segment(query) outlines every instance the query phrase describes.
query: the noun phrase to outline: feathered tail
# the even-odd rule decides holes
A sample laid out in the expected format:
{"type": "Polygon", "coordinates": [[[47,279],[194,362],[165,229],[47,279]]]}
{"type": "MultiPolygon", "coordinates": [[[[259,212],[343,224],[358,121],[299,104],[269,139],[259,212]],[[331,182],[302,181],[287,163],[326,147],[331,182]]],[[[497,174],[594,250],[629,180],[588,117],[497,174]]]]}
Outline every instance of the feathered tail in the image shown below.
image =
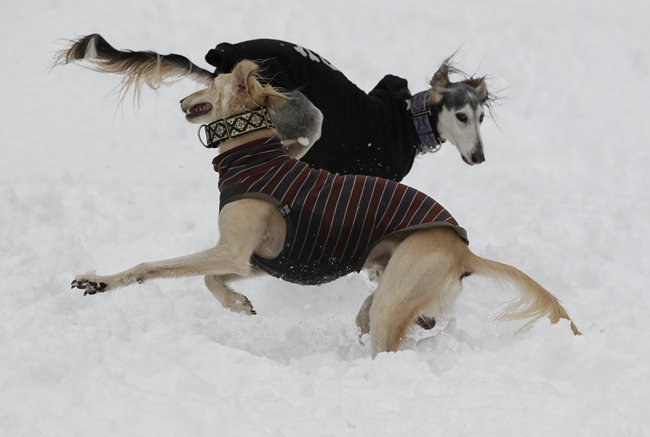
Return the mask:
{"type": "Polygon", "coordinates": [[[214,77],[212,73],[197,66],[184,56],[176,54],[161,55],[152,51],[144,51],[118,50],[113,47],[100,34],[92,34],[71,41],[68,47],[57,54],[54,60],[54,66],[67,64],[77,61],[86,61],[90,64],[89,68],[97,72],[120,74],[124,75],[120,89],[120,102],[133,86],[135,98],[139,99],[142,86],[146,85],[156,91],[170,79],[186,77],[207,86],[211,84],[214,77]]]}
{"type": "Polygon", "coordinates": [[[517,300],[511,303],[496,316],[499,321],[511,321],[532,318],[528,323],[521,328],[518,332],[528,329],[535,321],[547,315],[552,323],[557,323],[561,318],[569,320],[573,332],[576,336],[581,334],[558,299],[527,275],[514,267],[501,263],[481,258],[470,252],[465,264],[468,270],[474,273],[488,277],[497,282],[506,282],[513,286],[519,295],[517,300]]]}

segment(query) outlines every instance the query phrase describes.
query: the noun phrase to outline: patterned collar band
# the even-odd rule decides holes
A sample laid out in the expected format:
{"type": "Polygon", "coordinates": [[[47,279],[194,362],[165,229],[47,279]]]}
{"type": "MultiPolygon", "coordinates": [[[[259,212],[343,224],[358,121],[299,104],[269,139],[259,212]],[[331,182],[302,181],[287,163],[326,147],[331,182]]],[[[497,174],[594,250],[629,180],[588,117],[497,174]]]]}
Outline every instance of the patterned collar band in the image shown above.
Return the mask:
{"type": "Polygon", "coordinates": [[[208,124],[200,125],[198,133],[200,142],[207,148],[216,148],[223,142],[247,133],[266,128],[274,128],[275,126],[271,120],[270,114],[267,107],[260,107],[259,109],[246,112],[235,116],[225,117],[208,124]],[[201,133],[204,128],[205,132],[205,142],[201,133]]]}
{"type": "Polygon", "coordinates": [[[412,96],[411,101],[411,112],[416,129],[421,143],[428,152],[436,152],[440,149],[441,145],[438,141],[430,122],[429,117],[431,114],[431,109],[426,104],[427,91],[422,91],[412,96]]]}

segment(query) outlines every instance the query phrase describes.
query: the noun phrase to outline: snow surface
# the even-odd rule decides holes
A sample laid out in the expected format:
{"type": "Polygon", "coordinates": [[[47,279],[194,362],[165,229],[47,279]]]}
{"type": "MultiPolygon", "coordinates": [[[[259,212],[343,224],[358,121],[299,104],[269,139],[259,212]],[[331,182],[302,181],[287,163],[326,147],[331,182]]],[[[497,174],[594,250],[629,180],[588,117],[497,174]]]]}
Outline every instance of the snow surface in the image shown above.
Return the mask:
{"type": "Polygon", "coordinates": [[[319,435],[548,436],[650,436],[650,291],[650,204],[649,199],[650,1],[462,1],[305,0],[263,1],[105,1],[3,0],[0,10],[2,139],[0,150],[0,436],[315,436],[319,435]],[[511,298],[483,279],[468,277],[454,317],[431,332],[415,331],[399,352],[369,359],[369,346],[359,344],[353,318],[368,292],[368,279],[356,274],[321,287],[300,287],[269,278],[244,281],[238,288],[252,300],[258,315],[251,318],[224,310],[197,278],[156,281],[89,298],[68,287],[75,274],[91,270],[110,274],[138,263],[191,253],[212,246],[217,240],[218,191],[211,161],[215,153],[203,148],[181,114],[177,101],[197,88],[184,80],[158,92],[145,91],[141,108],[127,103],[120,109],[110,92],[120,80],[75,66],[48,68],[64,39],[99,32],[116,47],[184,54],[204,67],[203,55],[217,42],[269,37],[294,41],[321,54],[367,91],[389,72],[407,78],[414,93],[422,90],[440,62],[460,47],[459,64],[466,72],[490,75],[493,88],[503,97],[483,129],[487,161],[479,166],[467,167],[451,145],[419,159],[405,181],[438,199],[467,228],[475,253],[517,266],[558,295],[584,335],[573,337],[566,322],[554,326],[544,319],[522,335],[513,336],[515,325],[493,325],[488,318],[498,303],[511,298]]]}

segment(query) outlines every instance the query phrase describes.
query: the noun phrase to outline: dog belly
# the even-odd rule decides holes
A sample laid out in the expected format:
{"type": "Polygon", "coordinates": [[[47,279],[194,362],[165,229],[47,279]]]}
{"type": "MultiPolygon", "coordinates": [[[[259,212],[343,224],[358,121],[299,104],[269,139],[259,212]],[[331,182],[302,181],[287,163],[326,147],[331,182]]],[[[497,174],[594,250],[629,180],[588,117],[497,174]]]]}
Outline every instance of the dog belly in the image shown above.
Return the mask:
{"type": "Polygon", "coordinates": [[[302,262],[298,260],[285,258],[265,259],[257,256],[253,256],[253,263],[258,267],[270,275],[286,281],[302,285],[318,285],[330,282],[351,273],[359,271],[355,265],[346,263],[337,262],[336,260],[328,259],[323,262],[302,262]]]}

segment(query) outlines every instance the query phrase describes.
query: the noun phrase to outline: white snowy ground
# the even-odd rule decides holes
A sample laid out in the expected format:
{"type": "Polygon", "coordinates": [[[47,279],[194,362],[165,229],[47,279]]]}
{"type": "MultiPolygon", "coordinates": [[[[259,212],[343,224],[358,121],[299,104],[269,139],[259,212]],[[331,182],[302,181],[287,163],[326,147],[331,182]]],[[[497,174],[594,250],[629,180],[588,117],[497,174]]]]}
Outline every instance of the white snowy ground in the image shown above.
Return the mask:
{"type": "Polygon", "coordinates": [[[129,0],[102,1],[4,0],[0,8],[0,97],[0,436],[311,436],[315,435],[586,436],[641,436],[650,434],[650,279],[649,125],[650,77],[650,4],[646,1],[382,1],[157,1],[146,4],[129,0]],[[475,253],[518,266],[560,297],[584,335],[574,338],[565,322],[552,327],[545,319],[515,338],[515,325],[493,325],[488,318],[498,303],[511,298],[481,278],[468,278],[453,319],[431,332],[416,331],[399,352],[369,359],[369,346],[359,345],[353,319],[368,291],[365,279],[356,274],[321,287],[301,287],[266,278],[242,282],[238,288],[252,300],[259,315],[247,317],[225,311],[196,278],[156,281],[89,298],[68,287],[75,274],[91,270],[109,274],[140,262],[191,253],[211,246],[217,239],[218,191],[211,161],[215,153],[201,148],[194,127],[186,124],[176,102],[196,88],[182,81],[156,94],[146,90],[140,109],[127,102],[121,110],[110,92],[120,81],[73,65],[47,70],[61,40],[99,31],[116,47],[182,53],[204,67],[203,55],[218,42],[270,37],[295,41],[323,55],[367,91],[388,72],[408,78],[412,92],[420,91],[443,58],[462,46],[459,65],[469,73],[488,74],[503,98],[482,130],[488,160],[476,168],[465,165],[451,145],[418,160],[406,182],[436,197],[467,228],[475,253]]]}

